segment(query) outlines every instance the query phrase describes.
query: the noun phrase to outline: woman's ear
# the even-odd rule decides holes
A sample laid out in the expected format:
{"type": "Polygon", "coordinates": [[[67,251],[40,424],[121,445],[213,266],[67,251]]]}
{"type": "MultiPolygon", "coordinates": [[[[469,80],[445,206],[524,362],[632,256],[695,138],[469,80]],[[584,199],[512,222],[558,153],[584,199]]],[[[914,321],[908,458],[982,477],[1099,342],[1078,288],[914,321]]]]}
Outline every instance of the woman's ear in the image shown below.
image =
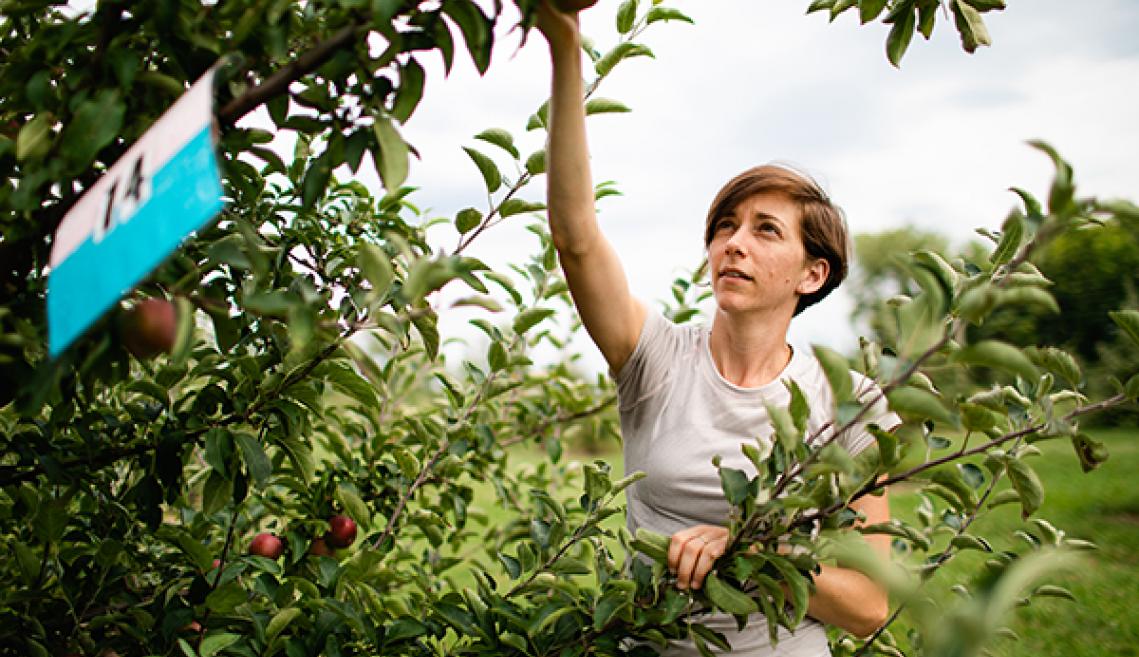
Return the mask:
{"type": "Polygon", "coordinates": [[[826,259],[822,258],[817,258],[810,262],[805,268],[801,279],[796,291],[802,296],[808,295],[817,292],[825,283],[829,275],[830,265],[826,259]]]}

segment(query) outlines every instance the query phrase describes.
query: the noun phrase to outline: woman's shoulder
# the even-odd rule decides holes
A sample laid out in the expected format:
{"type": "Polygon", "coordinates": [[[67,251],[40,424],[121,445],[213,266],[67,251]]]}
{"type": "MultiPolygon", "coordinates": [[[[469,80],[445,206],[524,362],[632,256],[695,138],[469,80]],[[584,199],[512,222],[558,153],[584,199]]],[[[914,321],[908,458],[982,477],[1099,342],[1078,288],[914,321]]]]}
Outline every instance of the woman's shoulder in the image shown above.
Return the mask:
{"type": "Polygon", "coordinates": [[[666,353],[678,354],[697,349],[702,342],[707,340],[709,329],[706,325],[697,322],[678,324],[672,321],[660,309],[648,309],[644,325],[637,347],[651,349],[659,355],[666,353]]]}
{"type": "Polygon", "coordinates": [[[658,309],[649,309],[634,351],[615,377],[619,392],[625,392],[635,388],[654,387],[662,381],[669,379],[676,366],[692,359],[706,339],[707,329],[699,324],[675,324],[658,309]]]}

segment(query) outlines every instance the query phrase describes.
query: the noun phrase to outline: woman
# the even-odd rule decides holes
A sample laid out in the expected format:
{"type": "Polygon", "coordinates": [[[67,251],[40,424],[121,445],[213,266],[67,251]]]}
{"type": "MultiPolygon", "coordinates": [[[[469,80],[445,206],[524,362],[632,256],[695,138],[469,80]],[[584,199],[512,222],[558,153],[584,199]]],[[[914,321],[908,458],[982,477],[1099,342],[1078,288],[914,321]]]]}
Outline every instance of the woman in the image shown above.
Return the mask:
{"type": "MultiPolygon", "coordinates": [[[[606,359],[618,383],[626,469],[649,475],[628,490],[628,522],[631,531],[643,526],[670,535],[669,564],[680,588],[698,588],[726,546],[728,509],[711,457],[720,454],[724,465],[754,473],[754,468],[739,451],[740,443],[771,432],[765,405],[787,405],[789,394],[782,380],[794,379],[813,402],[809,429],[823,428],[830,420],[830,389],[814,356],[794,351],[785,340],[792,316],[832,291],[846,274],[847,235],[840,213],[812,181],[790,170],[772,166],[758,167],[733,178],[717,196],[708,215],[705,237],[711,282],[717,305],[711,328],[676,327],[632,297],[618,256],[600,231],[596,218],[585,128],[580,37],[577,16],[542,5],[537,26],[549,42],[553,72],[548,146],[548,204],[551,232],[568,285],[586,329],[606,359]]],[[[816,578],[806,620],[793,635],[783,630],[777,647],[769,646],[765,624],[754,620],[740,633],[730,618],[714,616],[707,623],[727,635],[735,655],[829,655],[823,623],[837,625],[858,636],[867,636],[884,622],[887,612],[886,593],[859,572],[828,566],[816,578]]],[[[887,498],[866,496],[851,505],[872,524],[889,520],[887,498]]],[[[854,454],[873,442],[862,427],[855,427],[837,440],[854,454]]],[[[865,421],[892,428],[901,422],[880,403],[865,421]]],[[[874,394],[871,382],[852,372],[861,399],[874,394]]],[[[668,655],[698,654],[691,642],[671,646],[668,655]]],[[[886,555],[890,542],[882,535],[867,539],[886,555]]]]}

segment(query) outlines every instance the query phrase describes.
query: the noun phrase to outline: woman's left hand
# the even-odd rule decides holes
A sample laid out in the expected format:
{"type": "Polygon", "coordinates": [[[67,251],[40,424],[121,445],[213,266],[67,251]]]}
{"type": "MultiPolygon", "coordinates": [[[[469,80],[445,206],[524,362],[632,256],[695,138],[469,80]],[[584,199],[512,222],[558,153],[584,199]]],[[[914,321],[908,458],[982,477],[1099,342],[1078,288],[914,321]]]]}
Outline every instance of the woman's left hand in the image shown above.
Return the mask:
{"type": "Polygon", "coordinates": [[[668,555],[668,565],[671,572],[676,576],[678,589],[692,588],[699,589],[716,559],[723,555],[727,546],[728,528],[709,525],[697,525],[671,535],[668,555]]]}

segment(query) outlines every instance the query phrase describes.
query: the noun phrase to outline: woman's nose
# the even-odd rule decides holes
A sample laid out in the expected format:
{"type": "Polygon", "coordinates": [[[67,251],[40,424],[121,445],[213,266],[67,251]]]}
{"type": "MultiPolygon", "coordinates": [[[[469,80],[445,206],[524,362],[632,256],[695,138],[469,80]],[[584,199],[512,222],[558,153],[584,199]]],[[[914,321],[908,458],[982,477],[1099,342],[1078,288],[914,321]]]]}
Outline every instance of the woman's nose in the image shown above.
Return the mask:
{"type": "Polygon", "coordinates": [[[737,230],[731,234],[724,244],[724,250],[725,254],[744,255],[744,250],[742,244],[742,239],[741,235],[743,231],[737,230]]]}

